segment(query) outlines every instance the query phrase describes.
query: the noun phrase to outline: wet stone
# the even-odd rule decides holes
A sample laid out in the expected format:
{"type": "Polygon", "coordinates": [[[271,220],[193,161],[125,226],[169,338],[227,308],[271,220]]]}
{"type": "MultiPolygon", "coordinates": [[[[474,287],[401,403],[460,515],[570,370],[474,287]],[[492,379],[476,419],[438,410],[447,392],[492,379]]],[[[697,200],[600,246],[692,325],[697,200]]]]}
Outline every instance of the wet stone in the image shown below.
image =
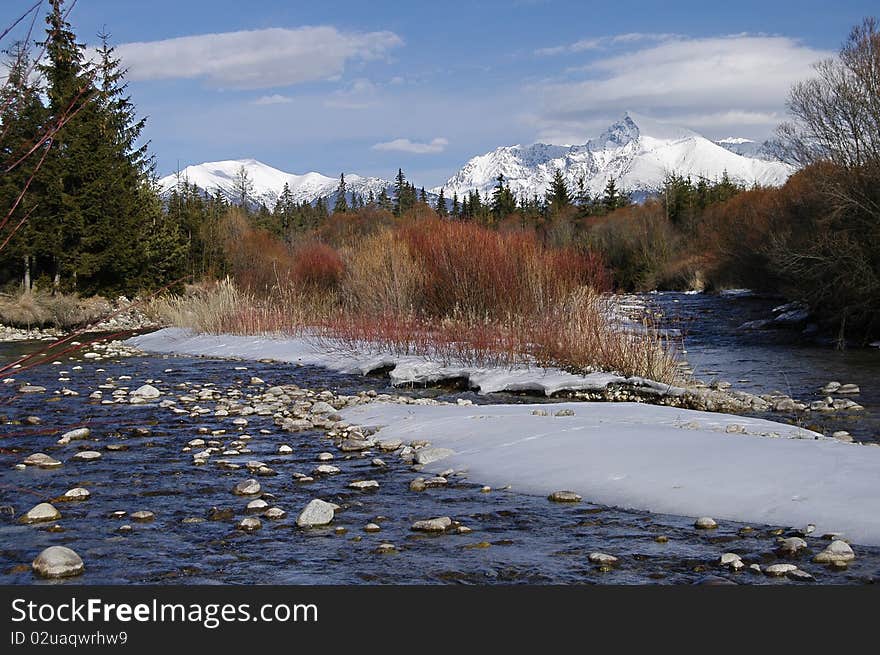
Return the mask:
{"type": "Polygon", "coordinates": [[[559,503],[577,503],[581,501],[583,497],[572,491],[562,490],[551,493],[548,497],[548,500],[559,503]]]}
{"type": "Polygon", "coordinates": [[[20,522],[26,524],[32,524],[57,520],[61,518],[61,514],[51,503],[40,503],[32,508],[19,519],[20,522]]]}
{"type": "Polygon", "coordinates": [[[96,451],[85,450],[87,451],[81,451],[75,454],[71,459],[77,461],[89,462],[97,460],[102,457],[101,452],[96,451]]]}
{"type": "Polygon", "coordinates": [[[261,488],[260,483],[253,479],[250,479],[236,484],[233,489],[233,493],[237,495],[254,495],[260,493],[261,488]]]}
{"type": "Polygon", "coordinates": [[[705,529],[703,530],[713,529],[717,528],[717,524],[715,520],[710,517],[700,517],[694,522],[694,527],[698,529],[705,529]]]}
{"type": "Polygon", "coordinates": [[[452,520],[449,516],[417,521],[411,526],[411,530],[422,532],[443,532],[452,525],[452,520]]]}
{"type": "Polygon", "coordinates": [[[309,527],[322,526],[331,523],[335,515],[335,505],[319,499],[312,499],[306,506],[299,515],[296,522],[299,527],[309,527]]]}
{"type": "Polygon", "coordinates": [[[85,568],[83,561],[77,553],[68,547],[60,546],[51,546],[42,551],[32,563],[33,571],[38,575],[45,578],[57,578],[70,577],[82,574],[85,568]]]}
{"type": "Polygon", "coordinates": [[[246,517],[241,520],[237,525],[237,529],[248,532],[255,531],[261,529],[262,525],[261,521],[255,517],[246,517]]]}
{"type": "Polygon", "coordinates": [[[138,522],[149,522],[154,520],[155,516],[154,512],[146,510],[142,510],[134,512],[130,515],[131,519],[138,522]]]}
{"type": "Polygon", "coordinates": [[[849,544],[841,540],[834,540],[821,552],[814,557],[814,562],[825,564],[845,564],[855,559],[855,553],[849,544]]]}

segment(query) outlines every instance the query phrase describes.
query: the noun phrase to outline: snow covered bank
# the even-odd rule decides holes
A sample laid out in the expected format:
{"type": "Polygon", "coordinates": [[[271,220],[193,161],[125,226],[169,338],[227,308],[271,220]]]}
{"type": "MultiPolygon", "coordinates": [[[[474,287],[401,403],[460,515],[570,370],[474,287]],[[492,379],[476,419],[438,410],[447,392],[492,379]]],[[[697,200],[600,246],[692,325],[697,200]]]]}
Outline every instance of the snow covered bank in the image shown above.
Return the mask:
{"type": "Polygon", "coordinates": [[[880,448],[845,444],[796,427],[763,420],[634,403],[565,403],[549,405],[427,406],[373,403],[343,410],[345,420],[364,426],[382,426],[379,438],[428,439],[434,446],[454,449],[455,454],[426,467],[433,472],[448,468],[467,469],[472,482],[494,486],[511,485],[515,491],[544,495],[563,489],[574,490],[587,500],[603,504],[687,516],[711,515],[715,518],[796,527],[814,523],[818,533],[841,532],[855,543],[880,546],[880,448]],[[553,416],[561,409],[571,409],[575,416],[553,416]],[[532,415],[535,409],[549,410],[551,416],[532,415]]]}
{"type": "Polygon", "coordinates": [[[198,334],[181,328],[167,328],[151,333],[131,338],[125,342],[146,352],[242,359],[270,359],[282,362],[319,366],[342,373],[366,374],[381,369],[390,369],[389,377],[394,385],[429,384],[445,380],[466,379],[471,387],[485,394],[503,391],[525,391],[543,393],[548,396],[561,391],[586,391],[601,390],[612,384],[621,383],[641,388],[647,392],[666,395],[683,395],[685,390],[642,378],[603,373],[576,375],[557,369],[540,367],[494,368],[442,364],[421,356],[399,356],[367,351],[355,355],[343,347],[335,348],[328,341],[297,337],[271,337],[198,334]]]}

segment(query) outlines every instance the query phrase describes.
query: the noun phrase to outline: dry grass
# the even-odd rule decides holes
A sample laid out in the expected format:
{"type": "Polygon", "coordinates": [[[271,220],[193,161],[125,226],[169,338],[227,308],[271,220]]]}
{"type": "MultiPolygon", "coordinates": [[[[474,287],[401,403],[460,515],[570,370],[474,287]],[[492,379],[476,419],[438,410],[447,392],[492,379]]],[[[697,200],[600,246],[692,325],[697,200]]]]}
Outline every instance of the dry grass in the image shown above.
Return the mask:
{"type": "Polygon", "coordinates": [[[367,351],[397,355],[424,355],[448,365],[493,366],[548,365],[579,373],[601,370],[675,383],[678,369],[675,350],[651,325],[624,326],[614,318],[613,297],[599,292],[608,281],[600,261],[590,255],[543,246],[533,236],[522,233],[500,233],[473,225],[425,219],[398,229],[384,228],[352,241],[339,253],[324,245],[309,245],[308,259],[315,262],[315,277],[290,276],[294,283],[276,286],[267,294],[244,291],[227,279],[212,286],[190,289],[185,297],[167,298],[152,305],[166,323],[210,333],[305,335],[318,339],[323,347],[353,353],[367,351]]]}
{"type": "Polygon", "coordinates": [[[87,325],[101,318],[110,312],[110,306],[104,298],[97,297],[82,299],[75,295],[42,293],[38,292],[26,292],[13,295],[0,295],[0,324],[18,328],[57,328],[67,330],[87,325]]]}

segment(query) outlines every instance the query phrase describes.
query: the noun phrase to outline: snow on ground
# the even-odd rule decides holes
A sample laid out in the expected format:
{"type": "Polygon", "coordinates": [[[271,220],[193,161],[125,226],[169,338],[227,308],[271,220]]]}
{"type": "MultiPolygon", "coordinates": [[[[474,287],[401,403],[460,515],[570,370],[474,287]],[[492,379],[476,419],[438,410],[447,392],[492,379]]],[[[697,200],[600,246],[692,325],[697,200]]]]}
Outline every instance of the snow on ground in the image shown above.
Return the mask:
{"type": "Polygon", "coordinates": [[[355,354],[342,347],[334,349],[331,342],[303,337],[270,337],[198,334],[179,328],[168,328],[132,338],[125,342],[146,352],[247,359],[267,359],[304,365],[320,366],[342,373],[366,374],[384,368],[391,368],[389,375],[393,385],[425,384],[454,379],[467,379],[471,387],[485,394],[503,391],[530,391],[550,395],[565,390],[601,390],[610,384],[624,382],[660,393],[681,395],[685,390],[641,378],[598,372],[585,375],[575,375],[558,369],[537,367],[484,367],[442,364],[422,356],[397,356],[374,351],[355,354]]]}
{"type": "Polygon", "coordinates": [[[559,490],[574,490],[590,502],[654,512],[795,527],[816,524],[816,533],[840,532],[855,543],[880,546],[880,448],[842,443],[796,427],[758,419],[633,403],[566,403],[547,405],[430,406],[372,403],[343,410],[344,420],[364,426],[383,426],[377,438],[426,439],[434,446],[454,449],[455,454],[425,467],[430,473],[446,469],[467,470],[471,481],[496,487],[510,484],[515,491],[543,495],[559,490]],[[552,416],[561,409],[574,410],[575,416],[552,416]],[[551,416],[531,415],[534,409],[550,410],[551,416]],[[725,431],[732,425],[744,427],[745,433],[725,431]]]}

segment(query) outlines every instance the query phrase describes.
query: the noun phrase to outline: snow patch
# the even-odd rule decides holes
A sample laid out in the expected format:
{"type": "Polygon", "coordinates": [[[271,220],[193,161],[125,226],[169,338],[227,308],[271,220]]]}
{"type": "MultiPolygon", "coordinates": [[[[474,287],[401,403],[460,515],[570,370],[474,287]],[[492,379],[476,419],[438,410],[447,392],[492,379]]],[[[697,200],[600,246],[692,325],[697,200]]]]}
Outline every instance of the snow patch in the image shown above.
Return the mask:
{"type": "Polygon", "coordinates": [[[797,427],[764,420],[635,403],[564,403],[549,405],[426,406],[373,403],[344,409],[344,420],[363,426],[381,427],[381,438],[397,438],[405,442],[428,437],[433,446],[452,449],[456,453],[426,467],[431,472],[451,468],[468,471],[471,482],[499,487],[510,483],[515,491],[544,496],[560,489],[572,490],[591,502],[663,513],[798,527],[814,523],[818,533],[841,532],[855,543],[880,546],[880,496],[876,487],[880,474],[880,449],[840,442],[797,427]],[[560,409],[571,409],[575,416],[552,416],[560,409]],[[534,409],[552,410],[550,416],[532,415],[534,409]]]}

